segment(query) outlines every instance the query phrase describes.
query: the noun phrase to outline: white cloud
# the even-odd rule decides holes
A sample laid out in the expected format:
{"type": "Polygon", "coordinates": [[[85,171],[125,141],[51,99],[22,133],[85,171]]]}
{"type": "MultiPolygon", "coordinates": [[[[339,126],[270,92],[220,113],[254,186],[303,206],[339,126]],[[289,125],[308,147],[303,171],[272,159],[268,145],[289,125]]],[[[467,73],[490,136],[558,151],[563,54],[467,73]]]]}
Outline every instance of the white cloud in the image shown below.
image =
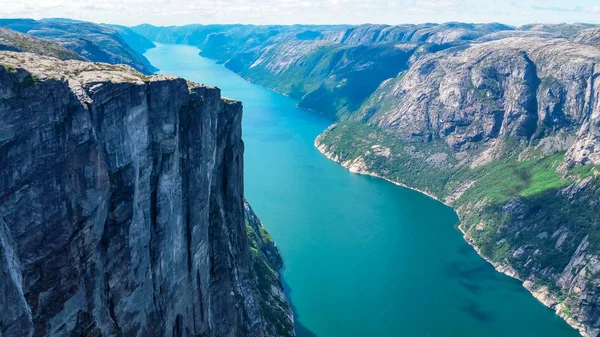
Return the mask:
{"type": "Polygon", "coordinates": [[[159,25],[176,25],[192,23],[229,23],[280,24],[307,23],[319,24],[332,23],[391,23],[443,22],[452,21],[487,22],[495,21],[516,24],[531,22],[591,22],[600,23],[600,8],[595,0],[570,0],[567,4],[562,0],[362,0],[151,0],[0,0],[1,17],[30,17],[38,19],[45,17],[66,17],[97,22],[104,22],[131,25],[148,22],[159,25]]]}

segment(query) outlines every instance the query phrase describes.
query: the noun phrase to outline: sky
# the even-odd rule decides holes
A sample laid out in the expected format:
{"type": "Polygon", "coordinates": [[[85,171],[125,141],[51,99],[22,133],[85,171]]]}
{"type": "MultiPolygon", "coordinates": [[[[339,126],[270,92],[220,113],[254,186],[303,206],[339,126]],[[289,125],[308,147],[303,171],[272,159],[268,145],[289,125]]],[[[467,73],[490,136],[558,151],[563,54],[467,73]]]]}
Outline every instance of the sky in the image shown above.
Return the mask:
{"type": "Polygon", "coordinates": [[[542,23],[572,23],[577,22],[600,23],[600,0],[0,0],[0,17],[9,18],[35,18],[63,17],[88,21],[127,25],[131,26],[143,23],[150,23],[156,25],[179,25],[195,23],[209,24],[218,23],[272,24],[346,24],[379,23],[391,24],[458,21],[465,22],[499,22],[514,25],[537,22],[542,23]]]}

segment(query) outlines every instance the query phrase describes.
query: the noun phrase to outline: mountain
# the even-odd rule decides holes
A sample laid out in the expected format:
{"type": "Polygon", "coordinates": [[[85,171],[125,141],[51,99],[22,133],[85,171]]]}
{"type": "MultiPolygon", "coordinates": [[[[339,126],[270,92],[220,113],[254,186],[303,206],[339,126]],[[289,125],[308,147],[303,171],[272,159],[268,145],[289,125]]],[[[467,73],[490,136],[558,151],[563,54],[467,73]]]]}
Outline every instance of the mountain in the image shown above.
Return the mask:
{"type": "Polygon", "coordinates": [[[600,28],[598,27],[596,28],[592,28],[588,29],[580,30],[570,38],[573,42],[592,45],[600,48],[600,28]]]}
{"type": "Polygon", "coordinates": [[[520,30],[526,30],[533,31],[546,32],[553,33],[559,35],[564,38],[569,38],[581,31],[587,29],[598,27],[598,25],[583,23],[569,24],[563,23],[561,24],[530,24],[519,27],[520,30]]]}
{"type": "Polygon", "coordinates": [[[586,336],[597,336],[600,330],[600,262],[600,109],[597,83],[600,49],[559,39],[528,37],[502,39],[438,53],[421,58],[406,71],[383,83],[349,119],[329,129],[317,139],[316,144],[324,154],[355,172],[379,176],[422,191],[454,207],[461,218],[460,228],[469,242],[499,270],[523,281],[526,288],[586,336]]]}
{"type": "Polygon", "coordinates": [[[148,50],[156,47],[153,42],[138,34],[128,27],[124,26],[116,25],[106,25],[115,30],[116,30],[126,43],[130,47],[139,54],[143,54],[148,50]]]}
{"type": "Polygon", "coordinates": [[[294,336],[293,319],[277,270],[282,262],[273,242],[243,197],[243,143],[241,137],[242,103],[222,98],[219,89],[199,85],[170,75],[146,76],[127,66],[75,61],[61,61],[52,57],[5,51],[0,53],[0,120],[0,212],[0,333],[4,336],[230,336],[294,336]]]}
{"type": "Polygon", "coordinates": [[[512,31],[513,27],[497,24],[474,24],[448,23],[443,25],[433,24],[390,26],[385,25],[339,26],[307,26],[301,25],[285,26],[201,25],[162,27],[147,25],[132,27],[134,31],[154,41],[169,43],[183,43],[198,46],[203,56],[217,59],[230,69],[251,81],[300,100],[299,106],[321,112],[335,119],[356,110],[375,90],[382,81],[396,76],[399,72],[407,69],[412,60],[426,54],[479,38],[493,32],[512,31]]]}
{"type": "Polygon", "coordinates": [[[145,74],[151,74],[156,70],[143,55],[130,47],[116,30],[110,27],[87,22],[73,21],[62,19],[50,19],[39,21],[28,19],[0,19],[0,26],[57,43],[94,62],[102,62],[114,64],[126,64],[145,74]]]}
{"type": "Polygon", "coordinates": [[[146,25],[131,29],[155,41],[196,45],[204,56],[214,58],[243,77],[297,99],[299,106],[326,114],[336,123],[316,139],[315,144],[326,156],[357,173],[374,175],[423,192],[453,207],[461,218],[460,230],[479,253],[499,270],[522,281],[527,289],[585,336],[600,336],[600,130],[600,93],[597,82],[600,57],[596,26],[587,24],[561,25],[532,24],[516,28],[499,24],[448,23],[415,25],[307,26],[211,26],[155,27],[146,25]]]}
{"type": "Polygon", "coordinates": [[[42,39],[37,38],[5,28],[0,28],[0,50],[10,51],[29,52],[36,54],[55,57],[62,60],[86,60],[85,58],[70,50],[65,48],[58,44],[42,39]]]}

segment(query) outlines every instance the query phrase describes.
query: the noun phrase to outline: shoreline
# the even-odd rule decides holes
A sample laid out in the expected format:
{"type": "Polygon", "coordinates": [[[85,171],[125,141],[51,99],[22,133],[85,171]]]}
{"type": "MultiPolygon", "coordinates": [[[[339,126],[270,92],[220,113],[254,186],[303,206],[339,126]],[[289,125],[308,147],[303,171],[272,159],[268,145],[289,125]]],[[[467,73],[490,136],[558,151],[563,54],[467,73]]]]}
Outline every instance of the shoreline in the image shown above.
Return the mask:
{"type": "MultiPolygon", "coordinates": [[[[315,138],[314,145],[322,155],[343,167],[352,173],[357,174],[370,176],[384,180],[395,185],[415,191],[425,195],[430,198],[435,200],[452,209],[457,215],[459,220],[455,227],[462,235],[465,242],[485,261],[491,265],[497,271],[520,282],[522,287],[526,289],[535,299],[549,309],[554,311],[555,314],[561,318],[570,326],[578,332],[584,337],[595,337],[581,324],[563,312],[564,306],[558,301],[554,295],[549,292],[546,286],[542,286],[534,290],[535,283],[528,280],[524,281],[516,271],[512,267],[494,262],[483,255],[478,247],[473,242],[461,226],[462,220],[460,215],[453,206],[429,192],[395,181],[379,175],[364,168],[358,170],[348,166],[334,158],[333,154],[325,150],[324,145],[319,146],[318,143],[324,133],[337,124],[334,123],[315,138]]],[[[297,101],[297,100],[268,86],[257,83],[228,68],[218,60],[202,55],[202,50],[198,49],[198,56],[207,59],[213,60],[225,69],[231,72],[241,79],[248,83],[262,87],[272,92],[297,101]]],[[[303,110],[324,115],[323,113],[309,108],[301,107],[297,102],[296,107],[303,110]]],[[[185,45],[196,47],[189,44],[182,44],[185,45]]]]}
{"type": "Polygon", "coordinates": [[[523,280],[517,272],[512,267],[495,262],[483,255],[478,247],[473,242],[461,226],[462,220],[461,216],[452,205],[430,193],[384,177],[366,169],[357,170],[341,162],[330,152],[325,149],[325,145],[319,145],[319,141],[321,140],[323,133],[336,125],[335,122],[314,139],[314,145],[322,155],[333,162],[337,163],[352,173],[362,175],[370,176],[384,180],[398,186],[406,188],[423,194],[430,198],[435,200],[452,209],[457,214],[459,221],[455,228],[461,233],[464,240],[482,259],[491,265],[496,271],[520,282],[522,287],[526,289],[536,300],[552,311],[574,329],[583,337],[594,337],[583,325],[564,313],[564,305],[558,301],[554,295],[549,292],[547,286],[542,286],[534,290],[535,283],[528,280],[523,280]]]}

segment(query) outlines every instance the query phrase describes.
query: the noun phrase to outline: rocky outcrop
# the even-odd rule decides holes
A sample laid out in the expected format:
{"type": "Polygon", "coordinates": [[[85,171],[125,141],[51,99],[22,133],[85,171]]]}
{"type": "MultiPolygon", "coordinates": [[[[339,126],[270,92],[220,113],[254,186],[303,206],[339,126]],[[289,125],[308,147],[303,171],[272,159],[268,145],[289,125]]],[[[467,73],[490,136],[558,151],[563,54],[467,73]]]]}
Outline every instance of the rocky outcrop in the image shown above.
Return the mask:
{"type": "Polygon", "coordinates": [[[572,43],[562,39],[524,38],[509,38],[473,45],[465,50],[442,52],[422,58],[396,79],[383,85],[355,117],[378,125],[404,138],[414,138],[423,140],[442,139],[456,152],[493,145],[493,141],[509,135],[527,142],[564,132],[580,135],[567,156],[568,165],[600,163],[597,124],[600,107],[596,96],[599,92],[596,87],[597,70],[596,63],[600,61],[600,49],[585,45],[572,43]]]}
{"type": "Polygon", "coordinates": [[[241,103],[221,98],[219,89],[201,86],[172,76],[145,76],[128,67],[76,61],[65,61],[23,53],[0,52],[0,197],[0,326],[3,336],[264,336],[293,335],[292,317],[274,266],[268,276],[257,274],[256,263],[271,263],[277,250],[250,252],[245,218],[259,228],[243,200],[243,144],[241,138],[241,103]],[[269,314],[282,316],[268,317],[262,305],[276,300],[269,314]]]}
{"type": "Polygon", "coordinates": [[[587,44],[595,46],[600,48],[600,28],[595,28],[585,29],[579,31],[570,38],[570,40],[576,43],[587,44]]]}
{"type": "Polygon", "coordinates": [[[40,55],[55,57],[62,60],[86,60],[85,58],[70,50],[65,48],[58,44],[42,39],[37,38],[21,33],[5,28],[0,28],[0,50],[22,52],[28,52],[40,55]]]}
{"type": "Polygon", "coordinates": [[[156,70],[142,54],[134,50],[128,45],[117,31],[110,27],[87,22],[58,19],[50,19],[39,21],[28,19],[0,19],[0,26],[56,43],[94,62],[102,62],[114,64],[126,64],[145,74],[151,74],[156,70]]]}
{"type": "Polygon", "coordinates": [[[575,23],[573,24],[561,23],[559,24],[527,24],[520,27],[519,26],[519,30],[523,30],[543,32],[547,32],[557,34],[564,38],[569,38],[573,36],[579,32],[586,29],[597,27],[597,25],[584,23],[575,23]]]}

